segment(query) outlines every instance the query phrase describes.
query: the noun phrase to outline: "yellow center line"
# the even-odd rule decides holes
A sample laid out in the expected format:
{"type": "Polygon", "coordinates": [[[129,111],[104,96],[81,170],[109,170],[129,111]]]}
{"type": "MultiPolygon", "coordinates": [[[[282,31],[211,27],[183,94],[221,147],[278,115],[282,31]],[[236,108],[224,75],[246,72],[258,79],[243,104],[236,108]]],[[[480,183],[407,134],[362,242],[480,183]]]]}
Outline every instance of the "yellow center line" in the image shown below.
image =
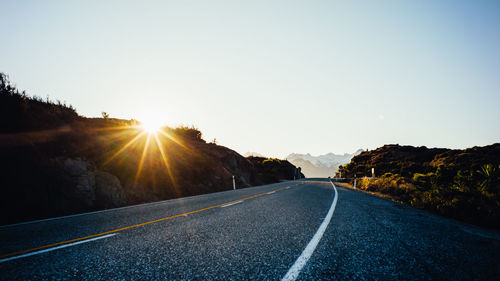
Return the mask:
{"type": "MultiPolygon", "coordinates": [[[[254,195],[240,199],[208,207],[180,214],[167,217],[146,222],[124,227],[111,230],[99,233],[69,240],[49,244],[42,246],[1,255],[0,258],[1,259],[10,257],[35,251],[50,248],[52,247],[70,243],[96,237],[129,229],[138,227],[143,226],[154,223],[168,220],[182,216],[184,216],[212,209],[236,202],[251,199],[265,195],[270,192],[265,192],[258,194],[254,195]]],[[[293,187],[302,183],[288,186],[274,190],[274,191],[278,191],[283,190],[288,187],[293,187]]]]}

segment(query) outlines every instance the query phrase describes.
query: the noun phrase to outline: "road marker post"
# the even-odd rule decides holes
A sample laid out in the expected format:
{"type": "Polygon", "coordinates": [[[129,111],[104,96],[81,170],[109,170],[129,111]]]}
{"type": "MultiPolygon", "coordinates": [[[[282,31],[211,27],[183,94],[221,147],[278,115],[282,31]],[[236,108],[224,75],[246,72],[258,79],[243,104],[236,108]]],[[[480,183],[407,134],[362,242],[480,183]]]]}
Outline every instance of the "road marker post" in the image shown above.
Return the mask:
{"type": "Polygon", "coordinates": [[[232,178],[233,184],[233,190],[237,189],[236,188],[235,181],[235,177],[233,174],[232,178]]]}

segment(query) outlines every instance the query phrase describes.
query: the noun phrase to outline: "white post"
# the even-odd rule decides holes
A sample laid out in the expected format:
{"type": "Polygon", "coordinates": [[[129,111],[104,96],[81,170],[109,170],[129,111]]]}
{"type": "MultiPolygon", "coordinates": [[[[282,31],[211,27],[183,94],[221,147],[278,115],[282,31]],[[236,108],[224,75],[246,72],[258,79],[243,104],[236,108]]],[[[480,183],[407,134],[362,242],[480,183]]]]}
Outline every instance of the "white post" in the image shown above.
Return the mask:
{"type": "Polygon", "coordinates": [[[356,188],[356,174],[354,180],[354,186],[353,184],[355,190],[356,188]]]}
{"type": "Polygon", "coordinates": [[[233,174],[232,178],[233,182],[233,190],[237,189],[236,188],[235,181],[235,177],[233,174]]]}
{"type": "Polygon", "coordinates": [[[375,172],[374,168],[370,169],[372,170],[372,178],[376,177],[375,176],[375,172]]]}

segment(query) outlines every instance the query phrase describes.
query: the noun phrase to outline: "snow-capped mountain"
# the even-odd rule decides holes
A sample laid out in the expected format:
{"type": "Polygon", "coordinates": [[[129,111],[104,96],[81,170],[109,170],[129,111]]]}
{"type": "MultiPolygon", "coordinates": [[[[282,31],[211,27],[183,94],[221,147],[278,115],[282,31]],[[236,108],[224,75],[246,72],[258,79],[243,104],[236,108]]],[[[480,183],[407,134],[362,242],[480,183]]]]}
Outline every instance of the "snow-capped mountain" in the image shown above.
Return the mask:
{"type": "Polygon", "coordinates": [[[333,153],[323,154],[325,155],[313,156],[309,153],[305,154],[301,154],[293,153],[287,156],[287,160],[296,166],[301,167],[303,172],[306,177],[324,177],[333,176],[339,165],[343,165],[350,162],[351,158],[361,153],[364,150],[360,149],[355,152],[351,154],[346,153],[342,155],[338,155],[333,153]]]}

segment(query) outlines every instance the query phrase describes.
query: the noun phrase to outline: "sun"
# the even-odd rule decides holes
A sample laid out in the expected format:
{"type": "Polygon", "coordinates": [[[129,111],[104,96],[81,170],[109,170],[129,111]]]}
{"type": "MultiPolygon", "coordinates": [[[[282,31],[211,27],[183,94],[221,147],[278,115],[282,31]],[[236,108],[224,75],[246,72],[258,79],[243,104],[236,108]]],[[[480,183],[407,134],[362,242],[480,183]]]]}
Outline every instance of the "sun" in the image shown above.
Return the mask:
{"type": "Polygon", "coordinates": [[[161,127],[164,125],[160,122],[156,120],[143,120],[141,123],[141,125],[142,129],[150,134],[155,134],[160,131],[161,127]]]}

